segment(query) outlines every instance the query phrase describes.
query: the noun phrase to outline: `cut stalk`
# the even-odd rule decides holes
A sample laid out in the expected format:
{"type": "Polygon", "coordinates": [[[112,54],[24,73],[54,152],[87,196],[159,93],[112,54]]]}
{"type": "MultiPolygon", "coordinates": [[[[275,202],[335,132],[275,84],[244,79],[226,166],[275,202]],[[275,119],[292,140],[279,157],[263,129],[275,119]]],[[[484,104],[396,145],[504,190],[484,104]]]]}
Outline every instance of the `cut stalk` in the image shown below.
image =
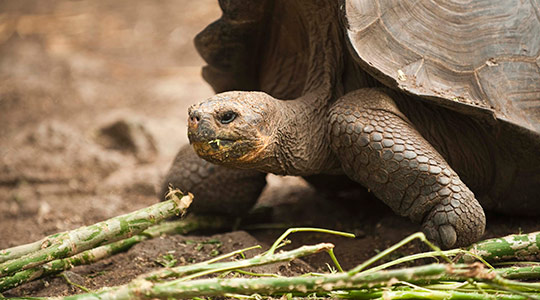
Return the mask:
{"type": "MultiPolygon", "coordinates": [[[[369,272],[381,270],[398,264],[418,259],[441,256],[448,261],[447,257],[458,256],[458,263],[471,263],[476,260],[480,261],[490,268],[494,269],[489,262],[512,259],[523,260],[540,257],[538,246],[540,245],[540,232],[523,235],[511,235],[503,238],[499,238],[481,241],[470,246],[468,250],[460,249],[453,249],[444,251],[438,250],[410,255],[392,261],[369,269],[363,272],[369,272]]],[[[513,278],[518,279],[528,279],[539,278],[540,265],[538,269],[532,267],[528,269],[506,269],[504,272],[513,278]]],[[[422,233],[416,233],[406,238],[400,242],[382,252],[365,263],[361,265],[361,269],[365,267],[414,239],[418,238],[425,241],[422,233]]],[[[357,271],[352,269],[350,272],[357,271]]]]}
{"type": "Polygon", "coordinates": [[[526,300],[531,298],[524,295],[517,295],[501,293],[495,294],[488,294],[477,292],[442,291],[409,290],[405,291],[398,291],[388,290],[384,291],[356,290],[344,291],[337,293],[331,293],[330,295],[337,298],[356,299],[417,299],[440,300],[475,300],[494,299],[509,300],[526,300]]]}
{"type": "MultiPolygon", "coordinates": [[[[296,258],[328,250],[334,247],[332,244],[324,243],[315,245],[309,246],[303,246],[294,250],[286,251],[272,255],[261,255],[248,259],[238,261],[208,264],[200,264],[177,267],[173,269],[164,270],[164,272],[154,273],[147,275],[142,275],[128,284],[123,286],[108,288],[98,292],[71,296],[64,299],[103,299],[107,298],[120,299],[141,299],[146,297],[146,288],[156,285],[162,285],[154,282],[156,280],[168,277],[178,277],[188,275],[188,277],[183,277],[170,282],[182,282],[190,286],[192,282],[197,282],[200,280],[185,280],[211,273],[228,271],[248,267],[252,267],[292,260],[296,258]]],[[[198,296],[198,294],[190,294],[188,297],[198,296]]],[[[214,279],[219,281],[227,279],[214,279]]],[[[149,295],[152,298],[157,296],[149,295]]]]}
{"type": "Polygon", "coordinates": [[[350,275],[346,273],[331,274],[319,277],[299,277],[259,278],[205,279],[186,281],[181,279],[162,283],[156,283],[143,279],[139,279],[119,289],[97,292],[66,297],[65,299],[96,299],[111,298],[115,299],[170,298],[185,298],[199,296],[216,296],[226,294],[251,294],[274,295],[286,293],[326,293],[331,291],[340,290],[360,289],[389,286],[394,282],[404,281],[419,284],[444,280],[467,280],[471,278],[477,281],[500,286],[520,292],[527,293],[533,299],[540,291],[540,284],[532,283],[525,283],[502,279],[484,268],[482,264],[462,265],[431,264],[423,266],[393,270],[380,271],[367,274],[360,274],[350,275]]]}
{"type": "Polygon", "coordinates": [[[540,266],[525,266],[515,267],[499,268],[494,270],[503,278],[517,280],[515,279],[525,280],[529,280],[533,279],[536,280],[540,280],[540,266]]]}
{"type": "Polygon", "coordinates": [[[62,259],[101,245],[114,242],[137,234],[164,219],[183,214],[192,201],[192,195],[184,196],[179,192],[171,194],[172,199],[167,201],[161,202],[143,209],[88,226],[83,227],[46,238],[47,242],[45,248],[25,255],[21,257],[0,263],[0,277],[13,274],[57,259],[62,259]]]}
{"type": "Polygon", "coordinates": [[[52,235],[35,242],[6,249],[0,251],[0,263],[21,257],[32,252],[34,252],[50,246],[50,241],[55,239],[60,235],[64,233],[58,233],[53,235],[52,235]]]}
{"type": "Polygon", "coordinates": [[[225,221],[218,218],[198,217],[191,217],[186,219],[162,223],[151,227],[136,236],[82,252],[71,257],[52,261],[36,267],[18,272],[10,276],[0,278],[0,292],[10,289],[24,283],[46,276],[58,273],[76,266],[85,264],[89,264],[113,255],[127,250],[139,242],[165,234],[176,233],[184,234],[197,229],[216,229],[225,227],[225,221]]]}
{"type": "MultiPolygon", "coordinates": [[[[504,237],[490,239],[473,244],[468,250],[481,257],[490,262],[507,260],[538,261],[540,258],[540,232],[532,232],[534,233],[525,234],[511,235],[504,237]]],[[[466,255],[461,258],[460,262],[472,262],[476,258],[466,255]]]]}

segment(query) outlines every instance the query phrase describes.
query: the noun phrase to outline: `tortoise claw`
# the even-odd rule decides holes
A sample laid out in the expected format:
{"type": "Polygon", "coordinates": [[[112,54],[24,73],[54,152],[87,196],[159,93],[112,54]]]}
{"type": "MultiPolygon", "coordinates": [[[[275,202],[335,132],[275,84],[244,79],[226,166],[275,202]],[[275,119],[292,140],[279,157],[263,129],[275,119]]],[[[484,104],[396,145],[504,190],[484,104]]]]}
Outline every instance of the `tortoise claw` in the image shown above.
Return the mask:
{"type": "Polygon", "coordinates": [[[463,193],[463,201],[456,202],[445,199],[439,204],[433,208],[426,218],[423,224],[423,230],[427,237],[443,248],[447,249],[453,247],[459,247],[468,245],[478,240],[483,235],[485,226],[485,217],[482,209],[474,197],[470,198],[466,197],[468,193],[463,193]]]}
{"type": "Polygon", "coordinates": [[[457,239],[457,235],[456,231],[452,225],[447,225],[437,226],[432,223],[434,222],[429,222],[423,226],[423,230],[429,240],[433,241],[442,248],[447,249],[455,246],[457,239]]]}
{"type": "Polygon", "coordinates": [[[450,225],[444,225],[439,227],[439,234],[441,242],[444,248],[445,247],[451,247],[456,243],[457,239],[457,234],[455,229],[450,225]]]}

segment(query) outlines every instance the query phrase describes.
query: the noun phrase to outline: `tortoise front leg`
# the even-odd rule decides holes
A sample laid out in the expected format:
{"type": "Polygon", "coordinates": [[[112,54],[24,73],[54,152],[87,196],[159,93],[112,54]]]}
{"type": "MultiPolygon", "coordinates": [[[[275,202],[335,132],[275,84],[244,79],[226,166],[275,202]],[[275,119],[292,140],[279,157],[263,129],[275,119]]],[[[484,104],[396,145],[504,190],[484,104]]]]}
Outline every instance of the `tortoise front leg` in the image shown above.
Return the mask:
{"type": "Polygon", "coordinates": [[[338,100],[331,109],[328,117],[332,149],[341,161],[342,168],[349,177],[365,186],[397,213],[418,222],[422,221],[422,228],[426,235],[443,247],[463,246],[478,240],[483,234],[485,226],[485,216],[482,208],[474,195],[431,144],[424,139],[397,107],[391,98],[382,91],[373,89],[361,89],[348,94],[338,100]]]}
{"type": "Polygon", "coordinates": [[[186,145],[180,149],[163,182],[160,196],[162,200],[168,191],[169,185],[184,192],[191,192],[194,196],[194,200],[189,210],[191,212],[210,214],[217,214],[235,216],[240,216],[244,215],[252,208],[266,184],[266,174],[252,170],[245,170],[233,169],[221,166],[215,165],[198,157],[190,145],[186,145]]]}

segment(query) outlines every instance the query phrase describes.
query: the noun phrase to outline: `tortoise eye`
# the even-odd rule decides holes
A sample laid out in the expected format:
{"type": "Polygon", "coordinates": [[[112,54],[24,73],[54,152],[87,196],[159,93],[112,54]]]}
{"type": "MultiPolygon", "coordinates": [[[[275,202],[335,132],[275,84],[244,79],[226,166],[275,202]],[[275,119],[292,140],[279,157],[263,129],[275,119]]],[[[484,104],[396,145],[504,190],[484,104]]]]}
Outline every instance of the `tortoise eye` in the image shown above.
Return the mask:
{"type": "Polygon", "coordinates": [[[229,111],[224,113],[220,116],[220,123],[224,124],[228,124],[232,122],[237,116],[237,115],[235,112],[229,111]]]}

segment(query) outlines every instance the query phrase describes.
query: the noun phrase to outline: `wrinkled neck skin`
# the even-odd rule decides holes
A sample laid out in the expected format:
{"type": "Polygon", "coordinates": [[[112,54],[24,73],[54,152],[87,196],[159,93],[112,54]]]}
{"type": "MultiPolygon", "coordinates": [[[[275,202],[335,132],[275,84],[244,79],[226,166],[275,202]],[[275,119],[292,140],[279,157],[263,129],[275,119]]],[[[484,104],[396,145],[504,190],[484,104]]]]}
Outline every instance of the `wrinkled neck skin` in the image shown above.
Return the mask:
{"type": "Polygon", "coordinates": [[[251,160],[249,164],[240,167],[245,168],[252,168],[265,172],[281,175],[307,176],[312,174],[336,172],[332,169],[339,169],[339,164],[331,151],[327,136],[327,125],[324,121],[327,112],[326,95],[319,93],[309,93],[295,100],[274,100],[270,103],[276,107],[272,111],[276,114],[267,117],[275,121],[271,125],[272,130],[268,146],[262,151],[266,152],[258,155],[259,159],[251,160]]]}
{"type": "Polygon", "coordinates": [[[276,104],[280,106],[279,113],[280,111],[279,123],[274,134],[276,143],[280,146],[275,148],[274,153],[275,160],[272,166],[272,170],[267,170],[270,172],[283,175],[301,175],[303,176],[322,173],[334,173],[340,167],[337,159],[331,151],[327,131],[328,133],[326,118],[328,106],[327,96],[323,93],[314,92],[292,101],[276,101],[276,104]]]}
{"type": "Polygon", "coordinates": [[[325,93],[318,93],[312,92],[294,100],[272,100],[267,105],[276,106],[270,110],[274,113],[267,119],[274,121],[267,128],[271,128],[268,145],[264,148],[263,153],[257,153],[256,158],[236,167],[255,169],[260,171],[282,175],[304,176],[321,173],[334,173],[340,169],[338,161],[330,149],[327,133],[326,115],[328,106],[325,93]]]}

